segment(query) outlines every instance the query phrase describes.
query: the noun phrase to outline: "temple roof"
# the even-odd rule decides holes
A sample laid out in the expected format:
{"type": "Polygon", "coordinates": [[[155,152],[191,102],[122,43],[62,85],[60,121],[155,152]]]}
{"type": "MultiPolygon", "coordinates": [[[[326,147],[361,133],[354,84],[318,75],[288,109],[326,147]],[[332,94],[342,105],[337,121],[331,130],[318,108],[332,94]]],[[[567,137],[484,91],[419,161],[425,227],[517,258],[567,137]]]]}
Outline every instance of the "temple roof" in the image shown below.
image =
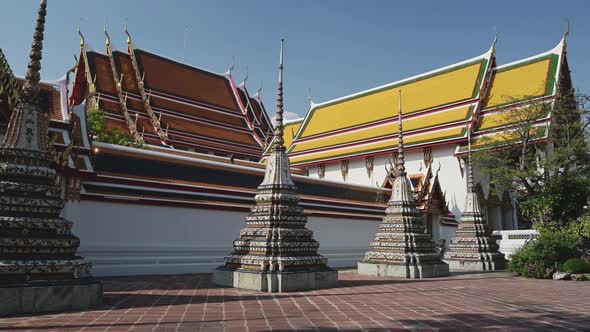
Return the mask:
{"type": "MultiPolygon", "coordinates": [[[[292,120],[288,120],[284,122],[284,134],[283,132],[284,145],[288,150],[293,143],[293,139],[300,128],[303,122],[303,118],[292,120]]],[[[272,146],[272,142],[274,142],[274,137],[270,142],[266,142],[265,156],[270,152],[270,147],[272,146]]]]}
{"type": "Polygon", "coordinates": [[[81,58],[77,70],[76,81],[72,90],[72,103],[76,105],[82,103],[85,98],[95,97],[99,108],[107,113],[108,127],[118,130],[133,133],[134,129],[149,144],[223,155],[232,155],[240,159],[258,160],[262,153],[262,147],[269,125],[268,118],[259,98],[250,97],[246,90],[236,86],[231,74],[219,74],[178,62],[144,50],[135,48],[129,38],[127,53],[113,51],[107,46],[106,54],[86,50],[83,39],[81,58]],[[88,73],[84,73],[86,60],[88,64],[88,73]],[[94,87],[96,94],[91,95],[94,87]]]}
{"type": "MultiPolygon", "coordinates": [[[[492,68],[490,89],[481,109],[478,113],[472,136],[472,146],[474,150],[489,146],[494,146],[517,141],[517,135],[511,131],[511,127],[522,120],[533,121],[535,127],[532,141],[539,141],[547,138],[551,114],[550,109],[556,97],[560,92],[560,86],[564,85],[571,89],[571,81],[568,71],[567,76],[563,75],[563,66],[567,66],[565,36],[558,45],[549,51],[525,59],[492,68]],[[517,111],[528,107],[539,107],[538,111],[532,110],[527,115],[517,111]]],[[[463,154],[468,150],[465,142],[457,150],[457,154],[463,154]]]]}
{"type": "MultiPolygon", "coordinates": [[[[264,165],[242,162],[234,164],[214,159],[209,159],[180,154],[171,154],[166,152],[133,148],[101,143],[94,143],[96,150],[95,157],[96,175],[83,181],[84,192],[81,198],[93,200],[113,200],[138,204],[154,204],[248,211],[254,204],[254,194],[264,175],[264,165]]],[[[298,188],[306,214],[328,216],[340,218],[352,218],[378,220],[382,217],[385,201],[391,190],[314,178],[293,174],[292,177],[298,188]]]]}
{"type": "Polygon", "coordinates": [[[419,75],[323,103],[312,105],[306,115],[289,151],[290,158],[293,164],[310,164],[368,154],[388,153],[397,148],[397,138],[398,90],[403,90],[403,120],[407,133],[405,141],[408,147],[427,145],[459,139],[465,137],[464,122],[472,117],[473,111],[479,107],[482,88],[493,62],[494,45],[489,51],[477,57],[419,75]]]}

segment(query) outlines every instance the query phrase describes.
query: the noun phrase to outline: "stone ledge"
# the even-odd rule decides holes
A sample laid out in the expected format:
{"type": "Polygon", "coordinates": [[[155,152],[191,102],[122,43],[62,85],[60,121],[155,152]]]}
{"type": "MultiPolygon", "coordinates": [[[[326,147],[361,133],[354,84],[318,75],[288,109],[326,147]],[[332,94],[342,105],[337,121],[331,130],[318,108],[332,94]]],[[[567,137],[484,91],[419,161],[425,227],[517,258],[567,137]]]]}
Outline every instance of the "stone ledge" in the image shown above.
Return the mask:
{"type": "Polygon", "coordinates": [[[425,278],[431,278],[449,276],[449,265],[444,263],[440,264],[422,265],[413,265],[391,264],[382,263],[358,262],[358,274],[365,275],[379,276],[418,279],[425,278]]]}
{"type": "Polygon", "coordinates": [[[338,272],[332,269],[328,269],[315,271],[293,272],[282,273],[274,272],[261,272],[250,270],[240,269],[234,270],[221,267],[215,271],[213,278],[213,283],[225,287],[230,287],[274,293],[291,292],[332,288],[338,286],[338,272]]]}
{"type": "Polygon", "coordinates": [[[62,282],[55,282],[42,284],[8,285],[0,287],[0,316],[57,312],[84,310],[97,307],[102,305],[102,298],[103,294],[102,285],[99,281],[93,279],[88,281],[62,282]]]}
{"type": "Polygon", "coordinates": [[[506,267],[506,262],[504,259],[500,260],[500,259],[493,261],[487,261],[465,260],[445,259],[444,262],[448,264],[451,270],[468,271],[491,271],[504,270],[506,267]]]}

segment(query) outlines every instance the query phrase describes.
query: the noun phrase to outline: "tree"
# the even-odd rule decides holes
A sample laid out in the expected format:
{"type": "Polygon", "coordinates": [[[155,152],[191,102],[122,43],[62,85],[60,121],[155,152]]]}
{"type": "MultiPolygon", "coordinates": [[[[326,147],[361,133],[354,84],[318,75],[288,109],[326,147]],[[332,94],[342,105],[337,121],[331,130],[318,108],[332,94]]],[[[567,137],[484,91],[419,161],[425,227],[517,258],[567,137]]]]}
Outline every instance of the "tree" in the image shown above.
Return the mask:
{"type": "Polygon", "coordinates": [[[474,161],[479,170],[497,186],[515,190],[524,201],[521,205],[522,214],[539,223],[556,222],[563,225],[568,221],[576,219],[586,212],[584,208],[587,204],[587,189],[590,183],[588,140],[587,128],[590,122],[587,106],[590,101],[589,96],[576,96],[569,93],[557,98],[553,105],[542,99],[527,98],[518,102],[519,106],[504,113],[503,123],[512,123],[495,140],[486,143],[487,148],[474,153],[474,161]],[[548,129],[539,125],[540,120],[545,118],[551,113],[551,122],[548,129]],[[544,135],[543,130],[548,130],[548,140],[540,140],[544,135]]]}

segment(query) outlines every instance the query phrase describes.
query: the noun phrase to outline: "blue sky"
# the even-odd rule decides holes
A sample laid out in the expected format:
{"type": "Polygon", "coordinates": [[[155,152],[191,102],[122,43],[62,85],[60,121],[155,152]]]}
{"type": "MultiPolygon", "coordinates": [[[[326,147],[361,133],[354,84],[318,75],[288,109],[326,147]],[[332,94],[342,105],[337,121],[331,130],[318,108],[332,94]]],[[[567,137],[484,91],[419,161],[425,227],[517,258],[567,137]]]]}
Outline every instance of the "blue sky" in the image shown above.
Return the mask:
{"type": "MultiPolygon", "coordinates": [[[[588,31],[590,22],[587,18],[590,7],[589,1],[502,0],[490,1],[378,1],[312,0],[196,1],[49,0],[42,74],[42,79],[58,79],[74,64],[74,55],[79,54],[79,39],[75,30],[79,21],[89,44],[94,50],[105,51],[103,28],[106,22],[115,46],[125,50],[124,22],[127,21],[137,47],[216,72],[225,72],[236,57],[235,79],[239,83],[249,68],[248,88],[254,93],[262,83],[264,100],[269,113],[274,113],[275,108],[279,39],[285,36],[285,110],[304,116],[308,108],[308,90],[316,102],[329,100],[461,61],[484,53],[492,42],[495,31],[500,34],[497,49],[497,61],[502,64],[547,51],[557,44],[565,31],[566,19],[570,20],[571,32],[568,42],[568,56],[575,86],[581,92],[590,92],[588,31]]],[[[24,75],[38,4],[37,0],[3,0],[0,15],[0,44],[16,74],[24,75]]]]}

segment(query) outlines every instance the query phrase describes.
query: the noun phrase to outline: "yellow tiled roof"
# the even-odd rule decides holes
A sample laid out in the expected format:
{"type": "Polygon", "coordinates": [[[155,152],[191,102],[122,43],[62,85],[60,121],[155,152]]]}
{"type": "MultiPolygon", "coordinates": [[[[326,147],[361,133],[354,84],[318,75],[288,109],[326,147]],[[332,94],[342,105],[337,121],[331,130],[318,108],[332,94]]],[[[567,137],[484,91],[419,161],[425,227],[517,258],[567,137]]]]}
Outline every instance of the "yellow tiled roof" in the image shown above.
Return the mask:
{"type": "Polygon", "coordinates": [[[486,75],[489,71],[493,52],[493,47],[488,52],[478,57],[447,67],[363,92],[312,106],[304,119],[289,151],[291,162],[295,165],[322,161],[372,152],[383,152],[393,149],[397,146],[398,118],[399,109],[398,90],[402,91],[402,106],[404,129],[408,134],[406,144],[410,146],[438,142],[463,137],[465,121],[471,117],[480,100],[480,91],[486,75]]]}
{"type": "MultiPolygon", "coordinates": [[[[551,116],[550,111],[557,89],[560,73],[559,73],[564,54],[565,40],[563,40],[553,49],[542,54],[526,59],[501,66],[492,69],[492,80],[487,99],[479,115],[473,133],[472,147],[475,149],[514,143],[518,142],[517,136],[510,130],[510,126],[525,120],[535,122],[537,126],[533,136],[533,140],[541,140],[548,136],[548,128],[551,116]],[[536,111],[531,109],[528,115],[521,111],[528,108],[540,108],[536,111]]],[[[457,148],[457,153],[461,154],[467,151],[466,143],[457,148]]]]}
{"type": "Polygon", "coordinates": [[[294,136],[296,135],[300,128],[302,123],[303,119],[300,119],[293,122],[289,122],[284,125],[284,144],[286,148],[290,147],[293,141],[294,136]]]}

